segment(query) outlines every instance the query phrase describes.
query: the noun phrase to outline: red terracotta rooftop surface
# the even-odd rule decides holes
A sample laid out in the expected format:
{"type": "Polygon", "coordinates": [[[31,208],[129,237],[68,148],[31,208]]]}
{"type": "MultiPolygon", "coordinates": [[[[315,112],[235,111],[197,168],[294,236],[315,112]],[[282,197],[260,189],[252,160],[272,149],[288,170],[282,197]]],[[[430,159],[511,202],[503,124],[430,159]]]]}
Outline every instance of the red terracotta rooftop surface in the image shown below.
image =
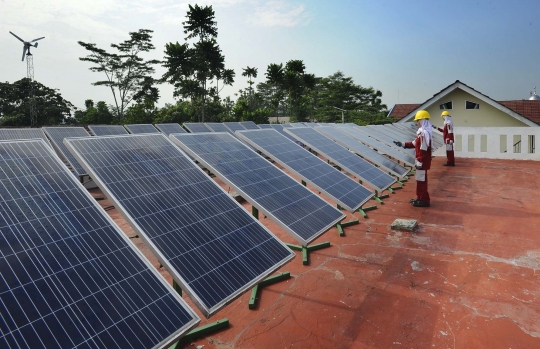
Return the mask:
{"type": "MultiPolygon", "coordinates": [[[[201,325],[227,317],[231,323],[230,328],[184,345],[185,348],[296,348],[540,348],[540,271],[540,217],[540,197],[535,193],[540,184],[538,162],[505,160],[457,159],[456,168],[443,167],[444,159],[436,156],[429,174],[429,187],[433,206],[429,208],[413,208],[409,202],[415,191],[415,182],[412,177],[402,189],[397,191],[358,225],[345,228],[345,237],[339,237],[335,227],[314,242],[331,241],[332,247],[310,253],[310,265],[304,266],[299,255],[279,271],[290,271],[292,278],[263,288],[256,311],[248,309],[249,293],[244,294],[209,320],[203,319],[201,325]],[[392,231],[389,226],[397,218],[416,219],[420,225],[415,233],[392,231]]],[[[268,219],[261,216],[261,221],[285,242],[294,243],[293,239],[268,219]]],[[[109,213],[129,237],[135,234],[115,209],[109,213]]],[[[139,239],[135,237],[134,242],[157,268],[159,264],[139,239]]],[[[171,281],[169,274],[161,268],[161,274],[171,281]]],[[[244,203],[246,209],[251,210],[250,204],[244,203]]]]}
{"type": "Polygon", "coordinates": [[[392,118],[396,121],[401,119],[420,106],[422,105],[420,104],[396,104],[388,116],[392,118]]]}

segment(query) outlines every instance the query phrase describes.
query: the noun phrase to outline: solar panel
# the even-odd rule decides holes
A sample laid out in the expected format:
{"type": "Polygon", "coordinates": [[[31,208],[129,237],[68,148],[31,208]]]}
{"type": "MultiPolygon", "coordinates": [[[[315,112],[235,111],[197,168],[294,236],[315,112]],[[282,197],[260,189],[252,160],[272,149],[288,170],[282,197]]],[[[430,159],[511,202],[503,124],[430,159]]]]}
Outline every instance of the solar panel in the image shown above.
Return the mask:
{"type": "Polygon", "coordinates": [[[151,124],[126,124],[125,127],[131,134],[141,134],[158,133],[160,132],[151,124]]]}
{"type": "Polygon", "coordinates": [[[304,180],[317,188],[345,208],[351,212],[356,211],[373,196],[372,192],[308,151],[303,148],[296,145],[274,130],[268,130],[253,130],[239,131],[238,134],[263,153],[267,155],[284,167],[297,174],[304,180]]]}
{"type": "Polygon", "coordinates": [[[411,156],[415,157],[415,149],[406,149],[399,147],[393,142],[397,140],[383,133],[371,128],[369,128],[366,126],[355,126],[354,128],[364,133],[369,136],[378,140],[381,142],[386,144],[391,147],[411,156]]]}
{"type": "Polygon", "coordinates": [[[270,124],[258,124],[258,126],[262,129],[272,129],[272,125],[270,124]]]}
{"type": "Polygon", "coordinates": [[[272,124],[271,127],[287,138],[295,143],[297,142],[297,140],[289,134],[284,131],[285,126],[280,124],[272,124]]]}
{"type": "Polygon", "coordinates": [[[156,124],[154,125],[159,131],[167,136],[169,136],[169,134],[176,133],[187,133],[180,124],[176,123],[165,123],[163,124],[156,124]]]}
{"type": "Polygon", "coordinates": [[[295,122],[297,123],[292,123],[288,124],[292,126],[290,127],[305,127],[307,126],[303,124],[305,123],[295,122]]]}
{"type": "Polygon", "coordinates": [[[280,125],[284,128],[294,127],[290,124],[278,124],[280,125]]]}
{"type": "Polygon", "coordinates": [[[245,122],[240,122],[240,123],[244,128],[248,130],[253,129],[260,129],[260,127],[252,121],[243,121],[245,122]]]}
{"type": "Polygon", "coordinates": [[[341,131],[337,128],[327,126],[325,127],[316,127],[315,130],[322,133],[331,139],[352,151],[353,152],[391,172],[401,178],[405,176],[410,170],[400,165],[374,150],[356,140],[352,137],[341,131]]]}
{"type": "Polygon", "coordinates": [[[380,153],[390,156],[410,166],[415,166],[415,158],[383,143],[354,128],[344,126],[342,127],[336,127],[336,128],[357,140],[367,145],[376,150],[380,153]]]}
{"type": "Polygon", "coordinates": [[[65,138],[70,137],[92,137],[83,127],[42,127],[44,131],[50,139],[55,149],[70,165],[76,175],[81,176],[87,174],[85,169],[81,166],[77,160],[69,151],[66,147],[63,142],[65,138]]]}
{"type": "Polygon", "coordinates": [[[303,143],[320,153],[336,164],[369,184],[374,188],[382,191],[395,183],[396,179],[381,170],[348,150],[312,128],[305,127],[303,128],[289,128],[284,131],[291,134],[303,143]]]}
{"type": "Polygon", "coordinates": [[[44,133],[43,129],[39,128],[6,128],[4,129],[0,129],[0,140],[11,140],[34,139],[43,139],[48,146],[52,147],[49,140],[44,133]]]}
{"type": "Polygon", "coordinates": [[[224,122],[223,124],[234,134],[235,131],[240,130],[244,130],[247,128],[245,128],[240,124],[242,123],[236,122],[224,122]]]}
{"type": "Polygon", "coordinates": [[[127,130],[121,125],[88,125],[88,127],[93,134],[93,135],[97,136],[118,135],[128,134],[127,130]]]}
{"type": "Polygon", "coordinates": [[[188,129],[189,132],[192,133],[213,132],[203,123],[184,123],[183,126],[188,129]]]}
{"type": "Polygon", "coordinates": [[[278,168],[252,150],[228,133],[211,133],[209,134],[177,135],[170,136],[172,140],[202,163],[254,206],[274,221],[304,246],[332,227],[346,216],[278,168]]]}
{"type": "Polygon", "coordinates": [[[199,318],[163,278],[67,169],[53,151],[41,140],[0,142],[0,269],[2,277],[0,283],[0,348],[145,348],[170,345],[199,322],[199,318]]]}
{"type": "Polygon", "coordinates": [[[205,123],[206,126],[213,132],[228,132],[232,134],[232,133],[229,128],[228,128],[222,123],[205,123]]]}
{"type": "Polygon", "coordinates": [[[98,137],[66,140],[70,148],[89,171],[93,179],[119,210],[137,233],[148,245],[176,281],[206,316],[210,316],[292,258],[294,254],[279,240],[191,161],[184,154],[179,148],[163,135],[147,134],[109,137],[98,137]]]}

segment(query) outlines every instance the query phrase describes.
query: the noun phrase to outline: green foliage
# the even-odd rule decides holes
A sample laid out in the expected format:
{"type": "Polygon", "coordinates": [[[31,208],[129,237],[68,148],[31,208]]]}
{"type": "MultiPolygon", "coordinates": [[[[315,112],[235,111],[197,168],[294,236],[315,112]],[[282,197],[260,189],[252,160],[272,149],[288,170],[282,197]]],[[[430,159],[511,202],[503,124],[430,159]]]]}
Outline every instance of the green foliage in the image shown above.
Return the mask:
{"type": "Polygon", "coordinates": [[[115,118],[104,101],[99,101],[94,107],[94,102],[90,99],[85,101],[86,110],[79,110],[75,112],[74,117],[74,123],[79,124],[114,124],[115,118]]]}
{"type": "Polygon", "coordinates": [[[189,122],[193,120],[194,110],[190,102],[186,101],[180,101],[175,104],[166,104],[163,108],[159,109],[154,118],[154,123],[177,123],[181,124],[185,122],[189,122]]]}
{"type": "Polygon", "coordinates": [[[124,124],[149,124],[154,122],[154,119],[158,112],[157,108],[152,105],[154,104],[136,103],[129,106],[126,111],[124,119],[124,124]]]}
{"type": "Polygon", "coordinates": [[[116,49],[118,53],[110,53],[96,46],[96,44],[79,41],[78,44],[90,52],[89,56],[78,58],[82,61],[86,61],[95,64],[89,69],[92,71],[105,74],[106,80],[101,80],[92,84],[96,86],[106,86],[110,88],[115,102],[115,113],[118,118],[118,123],[122,122],[126,108],[135,100],[139,103],[151,101],[155,103],[160,98],[156,88],[154,87],[155,81],[151,76],[154,72],[154,65],[161,62],[154,60],[145,61],[139,55],[144,52],[148,52],[154,49],[151,39],[153,30],[141,29],[137,32],[129,32],[130,39],[118,44],[111,44],[112,48],[116,49]]]}
{"type": "Polygon", "coordinates": [[[76,109],[71,103],[63,98],[57,89],[50,88],[36,81],[30,81],[27,77],[12,83],[0,83],[0,126],[31,126],[31,121],[28,112],[31,99],[30,100],[29,92],[32,86],[34,93],[34,102],[37,120],[35,126],[50,125],[54,125],[69,121],[71,117],[71,112],[76,109]]]}

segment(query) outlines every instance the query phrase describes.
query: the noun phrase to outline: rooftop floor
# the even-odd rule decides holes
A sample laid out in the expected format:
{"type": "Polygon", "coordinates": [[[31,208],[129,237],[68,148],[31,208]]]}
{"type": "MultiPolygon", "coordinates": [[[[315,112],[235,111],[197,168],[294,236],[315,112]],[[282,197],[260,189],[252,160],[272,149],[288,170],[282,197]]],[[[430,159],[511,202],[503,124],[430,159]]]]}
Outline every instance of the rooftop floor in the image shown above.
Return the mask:
{"type": "MultiPolygon", "coordinates": [[[[204,349],[221,348],[528,348],[540,348],[540,274],[535,274],[540,267],[540,198],[536,192],[540,186],[540,163],[528,161],[468,159],[457,159],[457,167],[443,167],[444,158],[436,157],[429,172],[429,190],[433,206],[429,208],[413,208],[408,200],[415,197],[415,182],[413,178],[374,211],[370,211],[368,220],[360,218],[360,224],[346,228],[344,237],[339,236],[334,227],[313,243],[331,241],[331,247],[312,252],[309,266],[303,266],[300,254],[279,271],[290,271],[291,279],[263,288],[256,310],[248,310],[249,293],[244,294],[213,317],[202,321],[201,325],[227,317],[231,323],[230,328],[183,346],[187,348],[204,345],[204,349]],[[420,227],[416,233],[391,231],[390,224],[397,218],[417,219],[420,227]]],[[[261,216],[261,222],[285,242],[296,243],[292,238],[268,219],[261,216]]],[[[135,234],[115,209],[109,213],[129,237],[135,234]]],[[[132,239],[157,268],[160,264],[139,239],[132,239]]],[[[161,268],[162,274],[171,282],[169,274],[161,268]]],[[[251,211],[250,204],[244,203],[244,207],[251,211]]]]}

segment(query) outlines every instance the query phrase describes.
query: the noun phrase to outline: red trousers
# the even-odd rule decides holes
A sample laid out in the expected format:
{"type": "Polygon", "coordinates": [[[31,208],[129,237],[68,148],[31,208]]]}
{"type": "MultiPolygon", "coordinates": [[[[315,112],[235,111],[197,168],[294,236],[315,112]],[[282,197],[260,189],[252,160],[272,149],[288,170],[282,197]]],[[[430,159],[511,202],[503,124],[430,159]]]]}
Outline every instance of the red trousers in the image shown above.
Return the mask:
{"type": "Polygon", "coordinates": [[[447,157],[447,164],[453,164],[451,165],[455,164],[454,155],[454,150],[450,150],[452,151],[446,151],[447,157]]]}
{"type": "Polygon", "coordinates": [[[417,199],[427,203],[430,203],[430,197],[428,191],[428,172],[426,169],[425,176],[425,181],[416,181],[417,185],[416,190],[417,199]]]}

